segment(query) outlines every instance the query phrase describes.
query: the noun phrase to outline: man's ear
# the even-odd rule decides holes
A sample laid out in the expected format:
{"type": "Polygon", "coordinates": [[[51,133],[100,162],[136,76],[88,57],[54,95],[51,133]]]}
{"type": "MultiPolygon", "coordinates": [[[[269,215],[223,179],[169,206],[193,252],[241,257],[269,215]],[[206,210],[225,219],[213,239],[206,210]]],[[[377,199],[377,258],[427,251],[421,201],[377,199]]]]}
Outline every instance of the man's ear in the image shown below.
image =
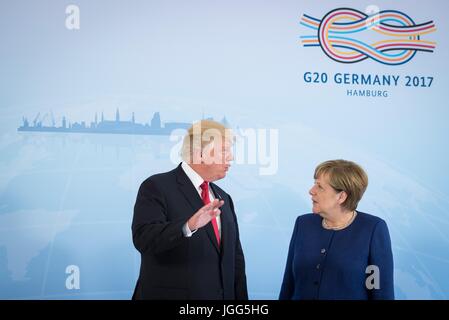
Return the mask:
{"type": "Polygon", "coordinates": [[[202,151],[202,157],[201,155],[202,163],[207,164],[211,164],[216,163],[215,160],[214,156],[215,154],[215,145],[213,141],[205,146],[204,147],[202,151]]]}
{"type": "Polygon", "coordinates": [[[200,148],[194,148],[192,151],[192,158],[193,164],[202,164],[202,152],[200,148]]]}

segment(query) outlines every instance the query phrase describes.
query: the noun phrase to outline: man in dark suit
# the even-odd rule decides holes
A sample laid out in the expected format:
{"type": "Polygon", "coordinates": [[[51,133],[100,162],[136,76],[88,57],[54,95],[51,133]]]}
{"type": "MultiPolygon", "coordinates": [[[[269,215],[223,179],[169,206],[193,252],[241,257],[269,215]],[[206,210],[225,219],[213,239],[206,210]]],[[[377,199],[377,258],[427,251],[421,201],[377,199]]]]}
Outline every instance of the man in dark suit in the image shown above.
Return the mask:
{"type": "Polygon", "coordinates": [[[184,161],[172,171],[154,175],[144,181],[140,187],[134,209],[134,216],[132,226],[133,241],[136,248],[141,254],[141,265],[139,278],[132,299],[183,299],[244,300],[248,299],[244,257],[240,241],[237,220],[232,199],[228,194],[212,182],[224,178],[232,160],[232,140],[229,129],[214,121],[202,120],[191,127],[183,141],[182,156],[184,161]]]}

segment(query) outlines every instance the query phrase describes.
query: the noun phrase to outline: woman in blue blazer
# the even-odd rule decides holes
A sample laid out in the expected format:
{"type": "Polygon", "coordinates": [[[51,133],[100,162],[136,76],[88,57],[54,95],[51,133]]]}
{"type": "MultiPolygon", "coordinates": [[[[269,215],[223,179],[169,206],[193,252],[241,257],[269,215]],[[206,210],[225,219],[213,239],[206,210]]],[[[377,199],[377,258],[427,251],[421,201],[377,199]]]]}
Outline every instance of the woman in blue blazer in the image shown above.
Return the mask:
{"type": "Polygon", "coordinates": [[[297,218],[291,240],[283,281],[279,298],[283,300],[311,299],[348,299],[357,300],[380,299],[394,299],[393,276],[393,259],[389,232],[385,221],[378,217],[355,210],[368,184],[368,177],[360,166],[352,162],[344,160],[331,160],[321,164],[316,168],[314,176],[315,182],[309,192],[313,203],[313,214],[302,215],[297,218]]]}

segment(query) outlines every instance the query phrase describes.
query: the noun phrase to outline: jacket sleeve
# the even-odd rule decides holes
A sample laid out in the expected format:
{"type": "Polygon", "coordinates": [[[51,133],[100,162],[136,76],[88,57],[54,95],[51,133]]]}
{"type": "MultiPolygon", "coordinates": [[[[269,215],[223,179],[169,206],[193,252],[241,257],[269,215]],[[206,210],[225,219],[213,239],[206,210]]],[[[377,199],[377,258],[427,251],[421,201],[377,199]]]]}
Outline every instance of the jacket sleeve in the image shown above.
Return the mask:
{"type": "Polygon", "coordinates": [[[296,237],[298,232],[299,218],[297,218],[293,232],[289,247],[288,255],[282,284],[279,296],[279,300],[291,300],[294,293],[295,281],[293,273],[293,259],[295,252],[295,247],[296,237]]]}
{"type": "Polygon", "coordinates": [[[158,254],[174,248],[182,243],[185,239],[182,233],[182,226],[186,223],[185,219],[174,221],[169,221],[167,217],[167,205],[163,194],[158,187],[156,182],[150,179],[143,182],[139,189],[134,209],[134,213],[132,225],[132,233],[134,246],[141,254],[148,253],[158,254]]]}
{"type": "Polygon", "coordinates": [[[371,241],[370,248],[370,252],[369,265],[378,266],[379,288],[370,289],[370,298],[374,300],[393,300],[394,298],[393,262],[393,257],[392,253],[390,236],[386,222],[382,220],[376,224],[371,241]]]}
{"type": "Polygon", "coordinates": [[[228,195],[230,205],[234,218],[236,227],[237,239],[236,237],[235,260],[235,279],[234,283],[235,287],[235,296],[236,300],[248,300],[247,282],[246,278],[245,267],[245,261],[239,235],[239,230],[233,202],[230,196],[228,195]]]}

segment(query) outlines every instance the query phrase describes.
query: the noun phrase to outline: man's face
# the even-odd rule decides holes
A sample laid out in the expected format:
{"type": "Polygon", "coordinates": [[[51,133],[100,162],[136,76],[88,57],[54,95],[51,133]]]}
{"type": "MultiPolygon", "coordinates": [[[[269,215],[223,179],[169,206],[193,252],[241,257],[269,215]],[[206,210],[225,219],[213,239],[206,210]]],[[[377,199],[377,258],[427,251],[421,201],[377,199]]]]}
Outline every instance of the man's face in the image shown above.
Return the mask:
{"type": "Polygon", "coordinates": [[[232,142],[227,139],[223,139],[222,141],[218,140],[205,147],[202,154],[202,163],[208,176],[208,181],[213,181],[218,180],[224,178],[232,163],[230,163],[233,159],[232,142]]]}

